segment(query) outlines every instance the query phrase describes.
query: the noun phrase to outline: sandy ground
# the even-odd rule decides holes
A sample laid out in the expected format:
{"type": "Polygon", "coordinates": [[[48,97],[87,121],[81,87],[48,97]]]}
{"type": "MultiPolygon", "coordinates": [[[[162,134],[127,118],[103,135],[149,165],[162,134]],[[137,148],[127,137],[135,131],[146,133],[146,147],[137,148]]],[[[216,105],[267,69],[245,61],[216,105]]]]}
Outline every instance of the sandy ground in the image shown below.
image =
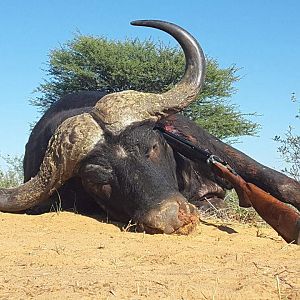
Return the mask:
{"type": "Polygon", "coordinates": [[[222,224],[218,221],[208,219],[199,225],[197,230],[189,236],[150,235],[123,231],[120,225],[106,224],[103,220],[66,212],[34,216],[0,213],[1,238],[0,243],[0,299],[160,299],[300,299],[300,246],[289,245],[282,241],[272,229],[267,228],[259,229],[255,227],[236,223],[222,224]]]}

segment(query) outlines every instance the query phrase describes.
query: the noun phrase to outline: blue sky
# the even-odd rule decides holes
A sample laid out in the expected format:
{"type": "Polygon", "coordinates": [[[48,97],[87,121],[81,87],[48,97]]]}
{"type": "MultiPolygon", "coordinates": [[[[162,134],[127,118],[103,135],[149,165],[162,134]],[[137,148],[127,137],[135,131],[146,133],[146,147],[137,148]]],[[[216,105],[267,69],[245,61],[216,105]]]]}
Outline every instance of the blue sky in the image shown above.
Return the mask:
{"type": "Polygon", "coordinates": [[[71,39],[78,30],[83,34],[104,36],[113,39],[121,39],[138,37],[142,39],[150,37],[173,43],[167,35],[152,29],[130,26],[129,21],[137,19],[160,19],[174,22],[190,31],[199,41],[207,55],[217,59],[223,68],[234,64],[241,68],[239,75],[243,77],[236,87],[238,91],[231,100],[237,104],[243,112],[256,112],[261,115],[255,120],[263,126],[258,137],[245,137],[235,146],[263,164],[279,169],[284,166],[277,151],[277,145],[272,139],[275,135],[284,133],[290,124],[296,126],[297,122],[294,118],[297,106],[289,100],[293,91],[299,98],[300,80],[300,1],[263,0],[242,1],[224,0],[159,1],[155,0],[148,1],[134,0],[122,1],[104,0],[100,1],[58,0],[47,1],[29,0],[25,1],[3,0],[0,3],[0,85],[1,89],[0,102],[0,154],[22,154],[29,134],[29,123],[37,119],[39,115],[35,107],[30,106],[28,100],[34,96],[33,91],[46,77],[45,69],[50,50],[71,39]]]}

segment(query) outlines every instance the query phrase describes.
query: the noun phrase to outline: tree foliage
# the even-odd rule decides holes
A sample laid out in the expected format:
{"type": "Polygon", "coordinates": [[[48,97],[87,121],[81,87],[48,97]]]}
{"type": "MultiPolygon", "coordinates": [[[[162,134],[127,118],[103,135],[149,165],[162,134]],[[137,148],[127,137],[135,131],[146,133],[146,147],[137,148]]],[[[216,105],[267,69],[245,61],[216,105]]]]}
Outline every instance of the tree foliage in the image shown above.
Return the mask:
{"type": "Polygon", "coordinates": [[[7,155],[7,156],[0,155],[0,158],[4,160],[7,166],[7,170],[0,170],[0,187],[4,188],[8,188],[20,185],[23,181],[23,157],[15,156],[11,156],[7,155]]]}
{"type": "MultiPolygon", "coordinates": [[[[274,140],[279,143],[278,151],[281,155],[284,160],[288,165],[283,171],[292,177],[299,181],[300,181],[300,135],[296,133],[296,129],[290,126],[286,132],[283,137],[279,136],[275,136],[274,140]]],[[[299,103],[296,98],[294,92],[292,95],[292,101],[299,105],[297,113],[295,117],[300,122],[300,107],[299,103]]]]}
{"type": "MultiPolygon", "coordinates": [[[[47,72],[48,78],[37,88],[38,96],[31,100],[32,104],[38,107],[40,111],[44,111],[54,102],[66,94],[82,90],[104,90],[111,92],[133,89],[138,91],[157,92],[166,91],[179,81],[184,71],[184,56],[180,49],[167,46],[161,42],[157,44],[150,40],[143,41],[137,40],[113,41],[97,37],[78,35],[61,47],[50,52],[47,72]]],[[[243,135],[254,135],[258,128],[257,124],[247,119],[247,115],[241,113],[237,106],[232,105],[228,100],[236,91],[233,84],[239,80],[237,67],[233,65],[227,68],[220,68],[216,59],[207,58],[207,72],[205,86],[198,98],[184,113],[215,135],[221,138],[231,138],[243,135]]]]}

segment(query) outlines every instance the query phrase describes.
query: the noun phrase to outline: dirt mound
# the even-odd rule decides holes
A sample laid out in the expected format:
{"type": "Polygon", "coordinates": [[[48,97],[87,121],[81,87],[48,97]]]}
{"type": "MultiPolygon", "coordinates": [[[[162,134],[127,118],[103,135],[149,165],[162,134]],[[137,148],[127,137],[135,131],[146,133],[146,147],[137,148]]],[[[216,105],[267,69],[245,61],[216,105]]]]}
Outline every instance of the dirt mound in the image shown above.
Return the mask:
{"type": "Polygon", "coordinates": [[[196,232],[188,236],[149,235],[122,231],[119,226],[104,223],[94,218],[64,212],[59,214],[53,213],[35,216],[0,213],[1,238],[0,243],[0,299],[175,299],[300,299],[300,247],[286,244],[272,229],[266,228],[258,230],[256,227],[234,223],[230,224],[221,224],[214,220],[207,220],[200,224],[196,232]]]}

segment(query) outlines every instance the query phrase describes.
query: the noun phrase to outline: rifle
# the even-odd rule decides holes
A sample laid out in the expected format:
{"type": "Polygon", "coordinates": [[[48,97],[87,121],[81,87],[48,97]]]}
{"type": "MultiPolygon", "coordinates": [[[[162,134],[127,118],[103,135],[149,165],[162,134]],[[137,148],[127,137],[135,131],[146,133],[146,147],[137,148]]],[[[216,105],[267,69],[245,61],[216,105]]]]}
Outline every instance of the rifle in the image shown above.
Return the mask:
{"type": "Polygon", "coordinates": [[[300,245],[300,214],[294,209],[283,203],[271,195],[255,185],[246,181],[231,168],[225,161],[206,150],[200,148],[188,140],[163,127],[154,127],[160,131],[168,143],[178,152],[184,156],[192,160],[206,161],[214,174],[230,182],[236,191],[241,202],[250,204],[263,219],[288,243],[294,243],[300,245]]]}

